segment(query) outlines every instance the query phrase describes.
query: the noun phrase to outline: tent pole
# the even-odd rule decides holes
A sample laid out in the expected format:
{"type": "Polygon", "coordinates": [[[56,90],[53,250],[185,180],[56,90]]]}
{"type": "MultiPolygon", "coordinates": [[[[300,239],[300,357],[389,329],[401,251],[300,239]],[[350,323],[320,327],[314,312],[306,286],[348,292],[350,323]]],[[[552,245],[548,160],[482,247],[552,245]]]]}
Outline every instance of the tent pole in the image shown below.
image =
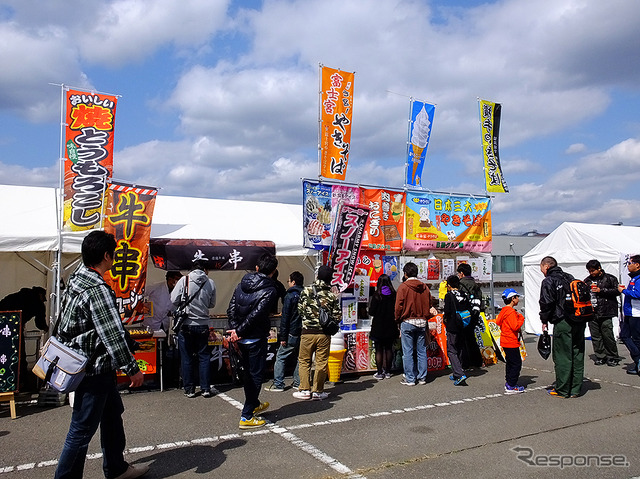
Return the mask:
{"type": "Polygon", "coordinates": [[[65,119],[65,86],[61,83],[60,126],[59,166],[59,185],[57,197],[57,223],[58,247],[56,253],[56,258],[53,267],[55,272],[54,277],[55,307],[53,312],[50,316],[50,331],[52,331],[53,325],[53,320],[59,317],[61,301],[60,296],[61,270],[63,243],[63,237],[62,233],[64,216],[64,163],[65,159],[64,150],[64,140],[66,128],[65,119]]]}

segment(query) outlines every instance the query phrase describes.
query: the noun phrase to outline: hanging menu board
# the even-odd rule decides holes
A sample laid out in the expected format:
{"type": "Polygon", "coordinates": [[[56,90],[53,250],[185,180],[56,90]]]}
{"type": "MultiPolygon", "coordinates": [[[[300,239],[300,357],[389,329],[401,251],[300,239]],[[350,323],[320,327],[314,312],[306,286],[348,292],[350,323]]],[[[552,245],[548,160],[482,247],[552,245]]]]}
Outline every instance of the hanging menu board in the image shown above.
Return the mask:
{"type": "Polygon", "coordinates": [[[9,312],[0,312],[0,392],[7,392],[16,391],[18,387],[19,371],[20,345],[20,331],[21,314],[18,310],[9,312]]]}

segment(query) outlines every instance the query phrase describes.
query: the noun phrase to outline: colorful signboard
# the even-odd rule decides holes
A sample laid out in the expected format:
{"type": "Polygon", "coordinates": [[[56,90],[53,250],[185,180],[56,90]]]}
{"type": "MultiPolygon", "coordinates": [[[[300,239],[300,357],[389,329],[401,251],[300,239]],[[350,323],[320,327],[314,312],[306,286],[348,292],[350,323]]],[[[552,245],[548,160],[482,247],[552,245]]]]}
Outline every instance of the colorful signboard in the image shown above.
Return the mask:
{"type": "Polygon", "coordinates": [[[404,202],[405,196],[403,192],[383,189],[370,189],[362,188],[362,204],[366,205],[370,210],[369,217],[367,224],[365,237],[363,241],[363,247],[376,250],[395,251],[402,251],[402,233],[404,218],[404,202]]]}
{"type": "Polygon", "coordinates": [[[320,176],[331,179],[344,180],[347,170],[350,147],[351,129],[353,105],[354,79],[355,74],[321,66],[320,131],[320,176]]]}
{"type": "Polygon", "coordinates": [[[113,169],[113,142],[117,97],[108,95],[72,90],[68,90],[66,102],[66,126],[64,180],[64,229],[68,231],[86,230],[101,227],[104,200],[107,182],[111,178],[113,169]]]}
{"type": "Polygon", "coordinates": [[[491,224],[490,198],[427,193],[406,192],[406,235],[405,248],[410,251],[457,251],[490,252],[492,235],[491,224]]]}

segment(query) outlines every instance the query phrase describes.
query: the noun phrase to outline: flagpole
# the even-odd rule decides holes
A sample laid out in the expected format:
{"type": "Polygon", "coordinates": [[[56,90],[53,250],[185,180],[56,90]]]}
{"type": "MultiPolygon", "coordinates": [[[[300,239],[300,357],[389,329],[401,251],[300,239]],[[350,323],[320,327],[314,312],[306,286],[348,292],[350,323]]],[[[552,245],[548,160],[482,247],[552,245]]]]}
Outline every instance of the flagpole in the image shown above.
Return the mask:
{"type": "MultiPolygon", "coordinates": [[[[56,320],[59,318],[61,300],[60,289],[61,285],[62,267],[63,237],[62,233],[64,218],[64,168],[65,164],[64,145],[64,140],[66,128],[65,117],[65,94],[66,88],[64,84],[60,84],[61,91],[60,106],[60,130],[59,153],[59,184],[57,196],[57,225],[58,247],[56,254],[54,279],[55,283],[54,289],[55,293],[55,307],[51,319],[56,320]]],[[[50,320],[50,332],[53,326],[53,321],[50,320]]]]}
{"type": "Polygon", "coordinates": [[[408,175],[408,171],[410,140],[411,129],[412,113],[413,97],[409,97],[409,110],[407,132],[407,136],[405,156],[405,165],[404,182],[405,188],[410,186],[407,181],[408,175]]]}
{"type": "Polygon", "coordinates": [[[319,63],[319,73],[318,77],[319,81],[318,93],[319,97],[318,106],[318,179],[321,180],[322,168],[322,163],[321,165],[322,157],[322,70],[323,66],[322,63],[319,63]]]}

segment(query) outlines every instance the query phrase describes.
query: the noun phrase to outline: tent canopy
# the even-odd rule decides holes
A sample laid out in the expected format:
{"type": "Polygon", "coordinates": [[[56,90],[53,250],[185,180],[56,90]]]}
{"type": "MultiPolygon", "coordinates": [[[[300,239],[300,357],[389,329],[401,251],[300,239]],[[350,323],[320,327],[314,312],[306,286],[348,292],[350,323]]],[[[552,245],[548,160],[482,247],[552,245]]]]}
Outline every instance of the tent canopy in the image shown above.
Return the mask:
{"type": "Polygon", "coordinates": [[[541,282],[544,278],[539,268],[540,262],[546,255],[554,257],[562,269],[579,279],[583,279],[587,276],[586,263],[593,258],[600,261],[604,271],[613,275],[623,282],[626,280],[626,273],[620,271],[621,256],[625,254],[636,254],[640,252],[640,229],[635,227],[564,222],[523,257],[524,279],[524,293],[526,298],[525,321],[525,328],[527,332],[541,334],[541,323],[539,317],[539,298],[541,282]]]}
{"type": "MultiPolygon", "coordinates": [[[[252,240],[272,241],[276,246],[276,255],[281,256],[304,256],[314,253],[302,247],[303,234],[301,205],[261,202],[165,196],[157,195],[151,231],[151,238],[191,239],[252,240]]],[[[0,204],[4,205],[0,210],[0,252],[23,252],[54,251],[58,249],[57,217],[57,188],[0,185],[0,204]]],[[[79,253],[84,233],[64,233],[63,247],[64,253],[79,253]]]]}

